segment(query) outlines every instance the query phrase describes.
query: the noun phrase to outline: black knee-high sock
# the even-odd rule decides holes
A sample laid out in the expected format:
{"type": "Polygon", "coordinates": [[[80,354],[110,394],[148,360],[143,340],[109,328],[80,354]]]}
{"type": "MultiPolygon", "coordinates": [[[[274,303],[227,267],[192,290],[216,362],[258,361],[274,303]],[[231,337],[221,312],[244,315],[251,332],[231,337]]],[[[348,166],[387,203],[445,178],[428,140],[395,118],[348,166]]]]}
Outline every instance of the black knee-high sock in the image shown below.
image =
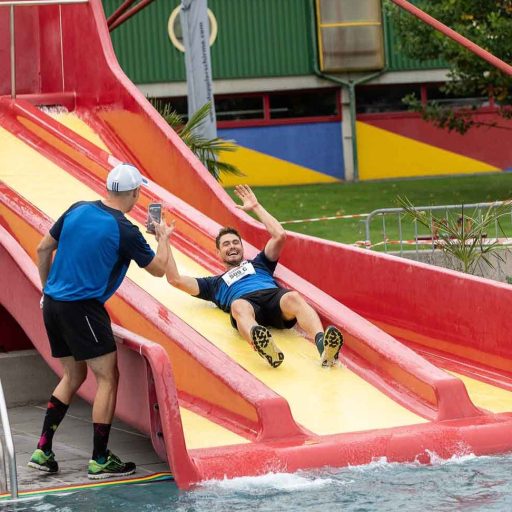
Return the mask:
{"type": "Polygon", "coordinates": [[[94,434],[93,447],[93,452],[92,459],[96,460],[97,462],[104,463],[107,456],[107,447],[111,426],[111,424],[93,423],[94,434]]]}
{"type": "Polygon", "coordinates": [[[64,417],[68,409],[69,405],[63,403],[59,399],[52,395],[48,404],[41,435],[37,447],[47,453],[52,450],[52,443],[54,434],[64,417]]]}

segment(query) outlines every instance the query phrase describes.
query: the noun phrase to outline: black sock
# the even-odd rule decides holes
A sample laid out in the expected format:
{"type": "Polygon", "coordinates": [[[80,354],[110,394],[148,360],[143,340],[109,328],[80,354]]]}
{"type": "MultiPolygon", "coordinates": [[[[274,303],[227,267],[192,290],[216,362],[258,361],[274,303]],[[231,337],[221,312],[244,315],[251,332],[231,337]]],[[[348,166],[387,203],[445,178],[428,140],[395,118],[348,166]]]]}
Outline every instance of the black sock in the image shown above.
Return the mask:
{"type": "Polygon", "coordinates": [[[94,434],[93,447],[93,452],[92,459],[100,463],[104,463],[107,457],[107,447],[111,426],[111,424],[93,423],[94,434]]]}
{"type": "Polygon", "coordinates": [[[315,335],[315,343],[320,355],[324,354],[323,353],[324,347],[324,333],[322,332],[320,332],[315,335]]]}
{"type": "Polygon", "coordinates": [[[64,417],[67,411],[69,406],[60,401],[59,399],[52,395],[48,404],[41,435],[37,448],[43,450],[46,454],[52,450],[52,442],[54,434],[64,417]]]}

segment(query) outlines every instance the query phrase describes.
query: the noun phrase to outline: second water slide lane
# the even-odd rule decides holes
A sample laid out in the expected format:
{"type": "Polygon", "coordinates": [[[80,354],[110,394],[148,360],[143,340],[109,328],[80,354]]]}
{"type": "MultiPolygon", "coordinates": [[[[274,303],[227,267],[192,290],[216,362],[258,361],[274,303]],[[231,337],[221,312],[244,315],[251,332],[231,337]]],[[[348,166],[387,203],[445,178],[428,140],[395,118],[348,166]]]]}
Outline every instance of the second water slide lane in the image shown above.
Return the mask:
{"type": "MultiPolygon", "coordinates": [[[[179,485],[185,486],[197,480],[321,466],[364,463],[381,455],[393,460],[412,460],[426,456],[426,447],[449,457],[465,443],[487,452],[502,451],[507,444],[496,427],[493,443],[483,443],[484,433],[475,428],[475,424],[487,426],[485,436],[497,425],[506,426],[510,417],[487,414],[472,404],[461,381],[435,367],[374,326],[281,265],[276,273],[282,284],[299,290],[329,323],[337,324],[347,333],[343,361],[347,368],[321,369],[314,345],[292,330],[276,333],[276,340],[286,354],[285,363],[277,371],[267,366],[230,327],[226,315],[208,304],[181,293],[132,265],[125,284],[109,303],[110,314],[125,336],[140,339],[124,345],[134,354],[143,352],[142,346],[159,350],[159,369],[150,368],[147,377],[141,367],[143,386],[134,386],[141,376],[122,379],[119,408],[124,419],[151,435],[158,452],[164,448],[179,485]],[[169,421],[177,432],[183,423],[187,451],[177,458],[168,453],[173,444],[165,436],[180,437],[160,425],[169,421]],[[149,414],[144,405],[152,393],[158,395],[157,407],[149,414]],[[182,406],[180,415],[173,406],[173,385],[182,406]]],[[[102,195],[106,174],[112,159],[99,137],[77,118],[65,121],[75,127],[75,132],[25,102],[0,101],[2,172],[2,225],[33,261],[38,238],[69,205],[78,200],[97,199],[102,195]]],[[[178,232],[175,238],[178,264],[185,274],[202,275],[221,270],[214,256],[213,238],[220,226],[153,183],[131,216],[141,226],[147,204],[158,199],[178,218],[178,232]]],[[[31,301],[30,318],[19,321],[22,328],[25,321],[40,325],[30,339],[51,365],[56,366],[48,355],[36,301],[31,301]]],[[[13,317],[21,319],[19,300],[4,300],[13,317]]],[[[250,257],[258,250],[246,244],[250,257]]],[[[17,294],[15,285],[9,296],[17,294]]]]}

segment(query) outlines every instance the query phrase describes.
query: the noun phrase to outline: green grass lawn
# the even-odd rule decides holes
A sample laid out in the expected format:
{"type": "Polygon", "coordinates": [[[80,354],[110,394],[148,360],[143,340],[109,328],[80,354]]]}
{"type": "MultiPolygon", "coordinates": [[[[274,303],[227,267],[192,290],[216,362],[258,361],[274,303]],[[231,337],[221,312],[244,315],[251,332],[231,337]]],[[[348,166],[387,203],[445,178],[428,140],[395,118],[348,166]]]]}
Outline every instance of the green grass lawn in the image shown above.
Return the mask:
{"type": "MultiPolygon", "coordinates": [[[[280,221],[346,214],[368,213],[377,209],[398,207],[397,196],[407,197],[415,206],[465,204],[503,200],[512,198],[512,173],[490,173],[477,175],[359,182],[349,183],[270,187],[255,187],[254,190],[262,205],[280,221]]],[[[359,219],[350,220],[338,219],[334,220],[285,225],[288,230],[346,243],[352,243],[365,238],[364,225],[359,219]]],[[[382,219],[377,219],[378,225],[372,225],[372,243],[382,238],[382,219]]],[[[396,223],[391,223],[386,228],[387,238],[394,239],[398,236],[396,223]]],[[[509,219],[504,224],[506,233],[512,236],[509,219]]],[[[413,236],[412,226],[405,228],[407,236],[413,236]]],[[[227,189],[228,193],[234,198],[233,190],[227,189]]],[[[493,232],[488,236],[494,236],[493,232]]]]}

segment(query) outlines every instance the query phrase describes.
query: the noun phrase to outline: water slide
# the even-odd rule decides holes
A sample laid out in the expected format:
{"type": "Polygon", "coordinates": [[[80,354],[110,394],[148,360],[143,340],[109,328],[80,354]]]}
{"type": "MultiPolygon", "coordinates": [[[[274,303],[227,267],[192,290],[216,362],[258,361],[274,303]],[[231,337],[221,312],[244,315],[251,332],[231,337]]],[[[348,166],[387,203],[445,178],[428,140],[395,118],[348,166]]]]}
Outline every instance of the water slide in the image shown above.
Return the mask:
{"type": "MultiPolygon", "coordinates": [[[[430,452],[446,458],[459,453],[500,453],[511,449],[512,405],[512,343],[508,337],[512,321],[507,313],[512,297],[509,286],[292,233],[276,273],[281,284],[300,291],[319,312],[324,322],[338,324],[347,336],[341,366],[322,370],[314,345],[294,330],[274,333],[287,358],[278,370],[272,369],[231,329],[227,315],[207,303],[188,296],[132,265],[121,289],[108,303],[118,343],[121,379],[116,415],[150,436],[156,451],[170,465],[179,486],[184,488],[207,479],[370,462],[375,457],[386,457],[391,461],[429,461],[430,452]]],[[[261,225],[236,209],[231,200],[119,69],[113,52],[100,1],[94,0],[80,5],[21,7],[16,12],[16,99],[11,98],[10,76],[0,75],[0,209],[1,313],[13,319],[57,374],[61,367],[50,356],[39,307],[40,285],[34,261],[37,243],[55,219],[74,201],[100,199],[108,170],[117,160],[134,162],[152,181],[129,218],[142,228],[148,202],[161,201],[178,221],[173,244],[182,272],[197,276],[220,272],[213,240],[220,225],[231,224],[241,229],[248,257],[255,255],[267,239],[261,225]]],[[[8,11],[0,6],[0,69],[9,69],[8,11]]],[[[94,384],[89,378],[81,391],[86,400],[93,398],[94,384]]]]}

